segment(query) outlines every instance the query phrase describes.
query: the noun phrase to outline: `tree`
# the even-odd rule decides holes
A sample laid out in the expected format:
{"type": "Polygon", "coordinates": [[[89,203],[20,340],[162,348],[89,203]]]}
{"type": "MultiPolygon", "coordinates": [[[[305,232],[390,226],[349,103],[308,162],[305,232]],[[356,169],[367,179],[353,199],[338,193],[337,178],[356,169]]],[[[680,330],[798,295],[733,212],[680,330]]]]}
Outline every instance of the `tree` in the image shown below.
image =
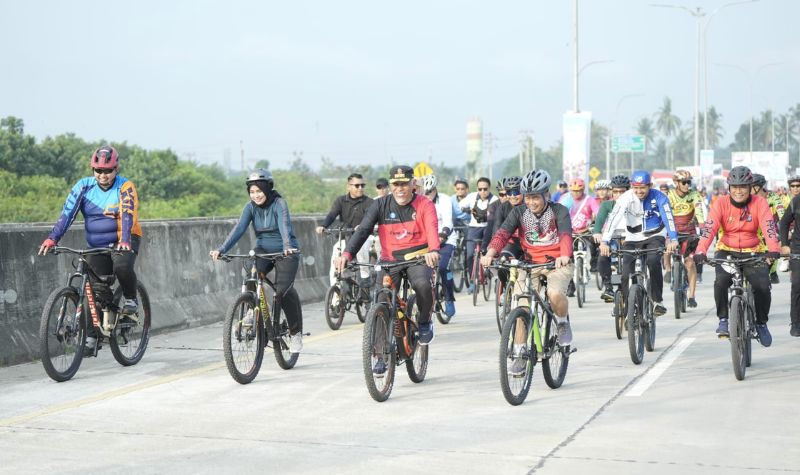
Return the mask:
{"type": "Polygon", "coordinates": [[[637,122],[636,130],[638,134],[644,136],[646,150],[649,154],[649,152],[652,148],[655,136],[655,132],[652,121],[648,117],[643,117],[637,122]]]}
{"type": "Polygon", "coordinates": [[[671,99],[665,96],[663,104],[659,110],[655,115],[656,123],[656,129],[664,138],[667,141],[677,133],[681,126],[681,119],[672,113],[672,108],[671,99]]]}

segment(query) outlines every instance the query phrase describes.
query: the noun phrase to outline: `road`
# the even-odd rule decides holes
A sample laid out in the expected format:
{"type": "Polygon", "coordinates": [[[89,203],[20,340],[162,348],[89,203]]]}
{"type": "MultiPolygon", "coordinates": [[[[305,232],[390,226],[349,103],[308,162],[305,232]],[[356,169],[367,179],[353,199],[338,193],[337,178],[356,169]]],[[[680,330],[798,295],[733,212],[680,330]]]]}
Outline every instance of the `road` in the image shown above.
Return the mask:
{"type": "Polygon", "coordinates": [[[800,340],[788,336],[789,274],[773,289],[772,348],[754,347],[753,362],[744,381],[734,380],[728,342],[715,337],[711,271],[697,293],[700,306],[678,321],[668,315],[659,318],[656,347],[638,366],[631,363],[626,342],[615,338],[609,305],[600,302],[596,289],[583,310],[570,303],[577,352],[572,355],[566,381],[559,390],[548,389],[537,366],[532,390],[523,406],[512,407],[502,398],[498,375],[498,338],[492,301],[474,307],[466,294],[458,296],[458,313],[449,325],[437,325],[427,378],[422,384],[411,384],[401,367],[390,400],[375,403],[366,392],[360,364],[361,324],[349,314],[341,330],[333,332],[324,324],[321,304],[304,307],[306,330],[311,332],[296,368],[282,371],[268,352],[258,378],[250,385],[237,385],[228,374],[221,354],[221,324],[153,336],[143,361],[135,367],[118,367],[106,347],[96,359],[85,359],[75,379],[64,383],[51,382],[38,362],[0,369],[0,473],[496,473],[500,474],[629,473],[800,473],[800,340]]]}

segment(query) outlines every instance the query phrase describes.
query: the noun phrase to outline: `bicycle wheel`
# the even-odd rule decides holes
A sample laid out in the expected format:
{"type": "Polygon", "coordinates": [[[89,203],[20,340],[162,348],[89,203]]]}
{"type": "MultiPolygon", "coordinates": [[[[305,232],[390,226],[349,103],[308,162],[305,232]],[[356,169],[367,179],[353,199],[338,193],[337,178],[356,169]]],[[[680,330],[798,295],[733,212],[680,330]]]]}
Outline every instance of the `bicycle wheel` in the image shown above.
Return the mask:
{"type": "Polygon", "coordinates": [[[369,289],[359,288],[360,297],[355,304],[356,308],[356,313],[358,318],[361,323],[364,323],[365,319],[370,307],[369,289]]]}
{"type": "Polygon", "coordinates": [[[643,289],[639,284],[635,284],[630,287],[628,296],[626,325],[628,333],[628,343],[630,356],[633,363],[638,365],[642,363],[644,352],[644,339],[642,322],[644,317],[643,300],[643,289]]]}
{"type": "Polygon", "coordinates": [[[731,345],[731,355],[734,373],[737,380],[743,380],[745,376],[747,364],[747,354],[746,341],[749,340],[746,327],[746,314],[745,303],[741,296],[735,295],[731,297],[729,304],[729,338],[731,345]]]}
{"type": "MultiPolygon", "coordinates": [[[[146,350],[149,340],[149,331],[151,324],[151,312],[149,294],[140,280],[137,284],[137,293],[138,309],[135,315],[129,316],[122,316],[110,335],[110,346],[112,354],[118,363],[124,366],[136,365],[142,358],[146,350]]],[[[123,296],[122,289],[118,287],[114,296],[114,301],[119,307],[123,296]]]]}
{"type": "Polygon", "coordinates": [[[656,334],[656,318],[653,313],[653,306],[651,301],[647,298],[644,305],[645,324],[644,333],[645,347],[646,351],[650,352],[654,351],[656,334]]]}
{"type": "Polygon", "coordinates": [[[623,296],[621,291],[617,290],[614,295],[614,309],[615,331],[617,339],[622,339],[622,335],[624,331],[625,327],[625,311],[623,303],[623,296]]]}
{"type": "Polygon", "coordinates": [[[681,285],[684,279],[682,263],[676,262],[673,266],[673,277],[672,275],[673,282],[676,282],[673,293],[674,299],[673,305],[674,307],[674,314],[676,319],[680,319],[683,307],[684,295],[685,291],[682,285],[681,285]]]}
{"type": "Polygon", "coordinates": [[[747,305],[748,318],[746,319],[745,334],[746,337],[745,342],[745,346],[746,366],[749,367],[751,366],[752,358],[752,342],[754,337],[753,333],[755,322],[755,314],[754,309],[752,305],[753,299],[749,300],[750,304],[747,305]]]}
{"type": "Polygon", "coordinates": [[[285,313],[277,308],[275,300],[273,300],[273,314],[272,318],[273,332],[273,349],[276,361],[282,369],[287,370],[292,369],[295,365],[299,357],[299,353],[290,353],[290,347],[291,337],[288,320],[285,313]]]}
{"type": "Polygon", "coordinates": [[[464,281],[464,267],[463,262],[462,253],[458,251],[455,251],[448,265],[448,271],[452,274],[454,285],[454,291],[459,293],[463,289],[464,281]]]}
{"type": "Polygon", "coordinates": [[[602,278],[599,273],[599,272],[595,272],[594,274],[595,276],[595,280],[598,291],[603,291],[602,278]]]}
{"type": "Polygon", "coordinates": [[[375,401],[382,402],[387,400],[391,393],[395,376],[396,356],[394,349],[394,320],[388,307],[383,303],[379,303],[372,306],[366,318],[362,340],[362,362],[366,385],[370,395],[375,401]],[[383,362],[383,371],[379,372],[374,369],[380,365],[379,361],[383,362]]]}
{"type": "Polygon", "coordinates": [[[495,287],[496,293],[495,302],[496,318],[498,329],[501,333],[505,317],[504,301],[505,289],[506,285],[505,285],[498,279],[497,283],[495,287]]]}
{"type": "Polygon", "coordinates": [[[259,371],[264,355],[264,342],[263,319],[260,311],[257,307],[255,295],[249,291],[238,295],[223,322],[223,349],[226,365],[230,374],[235,381],[241,384],[248,384],[255,378],[259,371]]]}
{"type": "Polygon", "coordinates": [[[438,281],[435,290],[434,288],[435,295],[435,299],[433,312],[434,312],[438,321],[443,324],[448,324],[452,317],[447,315],[442,308],[442,304],[445,300],[444,289],[442,281],[438,281]]]}
{"type": "Polygon", "coordinates": [[[480,253],[476,252],[473,259],[473,263],[470,282],[474,285],[474,289],[472,297],[473,306],[477,306],[478,295],[481,291],[482,280],[480,278],[480,263],[479,261],[480,253]]]}
{"type": "MultiPolygon", "coordinates": [[[[542,343],[543,347],[542,364],[542,369],[545,382],[551,389],[557,389],[562,385],[566,375],[571,350],[569,345],[565,346],[561,346],[557,338],[557,322],[552,315],[547,317],[542,343]]],[[[543,314],[544,310],[538,303],[535,310],[543,314]]]]}
{"type": "Polygon", "coordinates": [[[583,257],[579,257],[575,259],[575,271],[573,279],[574,284],[576,288],[576,295],[579,308],[582,308],[585,300],[585,286],[583,282],[582,276],[583,272],[583,257]]]}
{"type": "Polygon", "coordinates": [[[333,284],[327,291],[325,299],[325,316],[326,322],[330,329],[335,331],[339,329],[343,321],[345,310],[345,301],[340,288],[337,284],[333,284]]]}
{"type": "Polygon", "coordinates": [[[499,350],[499,372],[501,389],[504,397],[509,404],[514,405],[522,404],[526,398],[531,386],[533,370],[536,360],[535,344],[532,338],[530,310],[526,307],[517,307],[508,315],[502,329],[499,350]],[[521,349],[515,352],[515,335],[524,335],[525,341],[521,349]],[[524,372],[520,373],[511,370],[519,359],[524,363],[524,372]]]}
{"type": "Polygon", "coordinates": [[[410,319],[406,337],[408,346],[412,351],[407,360],[405,366],[410,380],[415,383],[421,383],[425,378],[427,372],[429,347],[428,345],[421,345],[418,341],[419,309],[416,303],[416,295],[412,295],[408,298],[407,305],[407,318],[410,319]]]}
{"type": "Polygon", "coordinates": [[[468,289],[472,281],[472,277],[471,275],[472,269],[470,265],[469,267],[465,248],[462,252],[462,266],[464,270],[462,276],[463,274],[463,285],[468,289]]]}
{"type": "Polygon", "coordinates": [[[58,382],[66,381],[72,378],[77,372],[83,357],[83,349],[86,338],[86,320],[83,308],[79,303],[78,291],[72,287],[65,287],[52,292],[45,303],[41,317],[39,333],[40,341],[40,355],[44,369],[50,378],[58,382]]]}
{"type": "Polygon", "coordinates": [[[487,269],[482,269],[483,290],[483,294],[484,300],[488,302],[489,298],[492,293],[492,283],[494,282],[494,278],[491,272],[487,269]]]}

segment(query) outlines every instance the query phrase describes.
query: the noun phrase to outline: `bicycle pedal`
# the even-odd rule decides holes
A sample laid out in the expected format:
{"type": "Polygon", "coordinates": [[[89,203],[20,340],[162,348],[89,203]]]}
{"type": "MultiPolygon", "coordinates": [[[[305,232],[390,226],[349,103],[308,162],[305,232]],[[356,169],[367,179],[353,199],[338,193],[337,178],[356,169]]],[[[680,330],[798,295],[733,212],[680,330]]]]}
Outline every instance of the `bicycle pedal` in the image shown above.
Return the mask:
{"type": "Polygon", "coordinates": [[[729,335],[717,335],[718,339],[728,339],[730,338],[729,335]]]}
{"type": "Polygon", "coordinates": [[[310,336],[311,334],[310,332],[306,332],[301,334],[304,336],[310,336]]]}
{"type": "Polygon", "coordinates": [[[569,354],[570,352],[570,354],[574,353],[578,351],[577,347],[572,347],[571,346],[569,354]]]}

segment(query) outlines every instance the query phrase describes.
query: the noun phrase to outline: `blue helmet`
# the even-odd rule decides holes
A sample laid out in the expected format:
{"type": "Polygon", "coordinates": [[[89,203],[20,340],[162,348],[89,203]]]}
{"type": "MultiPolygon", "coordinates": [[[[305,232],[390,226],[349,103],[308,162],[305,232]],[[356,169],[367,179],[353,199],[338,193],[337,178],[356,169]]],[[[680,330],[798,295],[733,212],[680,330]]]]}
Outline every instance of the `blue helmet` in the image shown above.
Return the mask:
{"type": "Polygon", "coordinates": [[[637,170],[632,173],[630,181],[632,185],[651,185],[651,177],[650,173],[644,170],[637,170]]]}

